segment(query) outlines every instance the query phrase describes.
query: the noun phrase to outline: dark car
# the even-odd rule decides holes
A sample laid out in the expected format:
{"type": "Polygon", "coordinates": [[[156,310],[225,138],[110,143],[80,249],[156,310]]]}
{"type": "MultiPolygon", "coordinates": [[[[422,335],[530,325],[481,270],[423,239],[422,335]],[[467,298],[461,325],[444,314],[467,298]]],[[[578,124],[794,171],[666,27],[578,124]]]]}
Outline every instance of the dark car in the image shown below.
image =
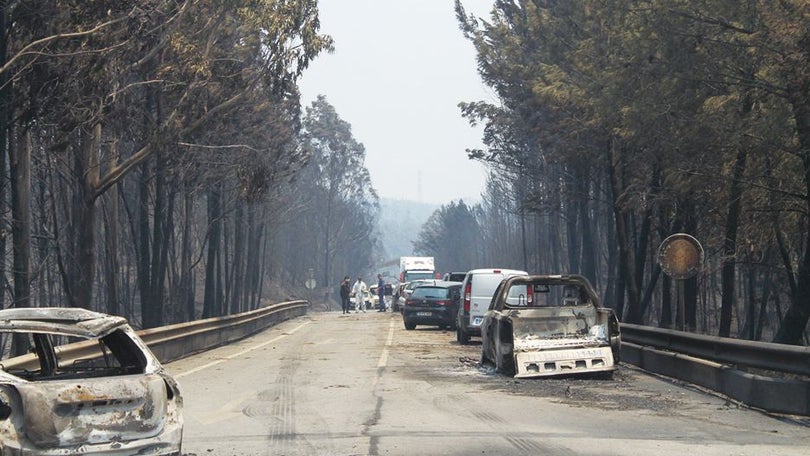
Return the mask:
{"type": "Polygon", "coordinates": [[[418,325],[430,325],[442,328],[454,328],[456,316],[460,298],[461,283],[436,280],[423,283],[416,287],[404,302],[401,309],[404,325],[407,330],[412,330],[418,325]]]}
{"type": "Polygon", "coordinates": [[[535,275],[513,277],[500,282],[482,322],[482,364],[493,364],[498,371],[520,377],[534,377],[594,373],[607,377],[611,376],[619,360],[620,346],[620,333],[618,320],[611,309],[602,308],[594,290],[585,277],[575,275],[535,275]]]}

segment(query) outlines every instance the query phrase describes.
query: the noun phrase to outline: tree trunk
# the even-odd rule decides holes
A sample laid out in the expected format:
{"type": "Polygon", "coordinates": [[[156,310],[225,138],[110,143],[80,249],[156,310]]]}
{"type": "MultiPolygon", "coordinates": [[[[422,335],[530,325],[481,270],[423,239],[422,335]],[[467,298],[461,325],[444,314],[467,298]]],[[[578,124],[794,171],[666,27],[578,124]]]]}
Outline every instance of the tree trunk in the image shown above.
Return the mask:
{"type": "MultiPolygon", "coordinates": [[[[7,164],[11,159],[12,149],[10,145],[11,131],[11,119],[13,115],[12,98],[12,84],[9,80],[8,72],[3,72],[0,76],[0,202],[6,201],[6,176],[7,164]]],[[[8,58],[8,38],[10,33],[8,29],[8,1],[0,0],[0,66],[5,65],[8,58]]],[[[6,282],[6,236],[0,236],[0,280],[6,282]]],[[[0,293],[0,309],[5,308],[5,293],[0,293]]],[[[5,220],[0,219],[0,230],[6,231],[5,220]]]]}
{"type": "Polygon", "coordinates": [[[31,142],[30,131],[26,130],[18,139],[18,143],[10,160],[11,196],[12,222],[11,222],[13,245],[13,307],[30,307],[31,246],[31,213],[30,209],[31,187],[31,142]]]}
{"type": "Polygon", "coordinates": [[[217,185],[208,193],[208,223],[209,229],[208,244],[206,260],[206,268],[203,310],[203,318],[218,316],[220,315],[219,287],[221,284],[218,279],[217,275],[219,268],[217,267],[220,249],[222,217],[220,203],[221,205],[221,196],[217,185]]]}
{"type": "Polygon", "coordinates": [[[245,257],[245,203],[241,201],[237,201],[234,213],[234,238],[232,274],[232,283],[230,303],[230,314],[234,314],[239,313],[242,309],[242,298],[245,287],[244,267],[245,257]]]}
{"type": "MultiPolygon", "coordinates": [[[[594,236],[595,229],[594,226],[598,223],[596,219],[589,216],[589,203],[590,199],[585,199],[583,195],[583,199],[578,204],[580,226],[582,239],[580,253],[580,261],[581,273],[599,289],[599,277],[597,273],[597,263],[600,252],[599,247],[595,241],[594,236]]],[[[589,187],[589,183],[582,183],[583,190],[587,192],[589,187]]]]}
{"type": "Polygon", "coordinates": [[[613,207],[616,232],[616,236],[618,241],[620,274],[619,280],[623,282],[626,289],[627,311],[623,316],[625,321],[629,323],[641,324],[640,303],[638,286],[635,280],[634,257],[630,243],[630,235],[627,223],[627,215],[621,200],[622,190],[619,173],[622,163],[621,158],[616,156],[615,143],[607,146],[608,160],[608,169],[610,180],[611,192],[613,196],[613,207]]]}
{"type": "MultiPolygon", "coordinates": [[[[809,233],[805,232],[803,242],[804,248],[796,276],[796,291],[793,295],[791,303],[782,320],[779,330],[774,338],[774,342],[790,344],[801,344],[810,314],[810,244],[809,233]]],[[[810,214],[810,75],[795,75],[796,82],[789,84],[790,100],[792,106],[800,148],[799,154],[802,160],[803,169],[805,204],[805,210],[810,214]]]]}
{"type": "Polygon", "coordinates": [[[140,166],[141,173],[139,185],[138,223],[137,227],[138,241],[137,246],[138,268],[138,287],[140,292],[141,304],[141,318],[142,326],[146,327],[146,322],[153,311],[151,305],[153,301],[151,294],[151,248],[149,210],[150,188],[151,175],[149,162],[145,161],[140,166]]]}
{"type": "Polygon", "coordinates": [[[76,280],[72,287],[72,296],[68,297],[72,306],[91,309],[96,266],[95,257],[95,227],[96,211],[95,202],[96,198],[95,191],[99,176],[98,159],[102,128],[101,124],[97,123],[89,134],[80,129],[83,139],[76,153],[74,175],[78,182],[78,193],[75,200],[76,205],[74,213],[76,220],[76,261],[71,263],[75,273],[69,275],[76,280]]]}
{"type": "MultiPolygon", "coordinates": [[[[105,221],[105,256],[107,295],[107,311],[112,314],[117,315],[122,315],[121,298],[119,272],[120,274],[119,251],[119,241],[120,237],[119,226],[119,191],[117,185],[109,190],[105,199],[107,209],[105,221]]],[[[117,149],[114,144],[111,148],[111,160],[113,165],[117,163],[118,155],[117,149]]]]}
{"type": "Polygon", "coordinates": [[[737,153],[730,190],[730,202],[726,220],[725,235],[723,251],[722,270],[722,282],[720,321],[718,335],[722,337],[729,337],[731,328],[732,312],[736,296],[735,291],[737,236],[741,208],[742,190],[741,180],[745,169],[747,154],[741,146],[737,153]]]}

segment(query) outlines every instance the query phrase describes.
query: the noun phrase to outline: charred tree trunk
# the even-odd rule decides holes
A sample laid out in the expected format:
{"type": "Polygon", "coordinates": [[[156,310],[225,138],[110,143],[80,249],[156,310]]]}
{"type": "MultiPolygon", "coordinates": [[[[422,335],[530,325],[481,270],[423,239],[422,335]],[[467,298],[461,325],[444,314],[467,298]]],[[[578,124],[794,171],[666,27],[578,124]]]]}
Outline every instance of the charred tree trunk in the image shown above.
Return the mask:
{"type": "Polygon", "coordinates": [[[245,287],[244,267],[245,257],[245,211],[244,202],[237,200],[234,215],[234,244],[233,249],[232,282],[230,304],[230,313],[235,314],[243,310],[242,303],[242,298],[245,287]]]}
{"type": "Polygon", "coordinates": [[[608,160],[608,169],[613,200],[613,206],[616,234],[618,242],[620,271],[619,280],[626,289],[625,295],[627,313],[621,312],[623,318],[627,323],[641,324],[640,299],[638,287],[635,280],[634,257],[630,241],[630,234],[627,220],[628,216],[623,207],[622,195],[623,191],[619,176],[623,161],[616,154],[614,143],[607,146],[608,160]]]}
{"type": "MultiPolygon", "coordinates": [[[[11,83],[7,72],[3,72],[0,76],[0,202],[6,202],[6,175],[7,165],[11,158],[11,119],[13,115],[11,83]]],[[[8,59],[8,39],[9,35],[8,28],[8,1],[0,0],[0,66],[5,65],[8,59]]],[[[6,235],[0,235],[0,280],[6,282],[6,235]]],[[[5,308],[5,293],[0,292],[0,309],[5,308]]],[[[5,220],[0,220],[0,231],[6,232],[5,220]]]]}
{"type": "Polygon", "coordinates": [[[95,254],[96,242],[95,232],[96,209],[95,204],[96,196],[95,191],[99,176],[98,159],[102,127],[98,122],[90,132],[80,131],[83,137],[79,148],[75,151],[74,176],[78,183],[77,195],[74,200],[75,204],[74,216],[76,220],[74,236],[75,240],[76,261],[71,263],[74,272],[70,275],[75,280],[71,287],[72,293],[68,296],[71,306],[91,309],[93,288],[96,268],[95,254]]]}
{"type": "Polygon", "coordinates": [[[736,294],[735,289],[736,265],[737,235],[741,210],[742,188],[741,180],[745,169],[747,153],[741,148],[737,153],[730,190],[730,202],[726,222],[724,243],[723,250],[724,254],[722,262],[722,283],[720,321],[718,336],[723,337],[729,337],[731,328],[732,313],[735,303],[736,294]]]}
{"type": "Polygon", "coordinates": [[[218,274],[220,270],[219,266],[220,247],[222,232],[221,194],[218,185],[208,193],[208,223],[209,229],[208,244],[206,260],[206,268],[203,310],[203,318],[218,316],[221,314],[221,302],[219,298],[221,294],[221,282],[218,274]]]}
{"type": "MultiPolygon", "coordinates": [[[[105,207],[107,208],[105,220],[105,259],[104,263],[106,271],[107,299],[107,309],[111,314],[122,315],[121,294],[121,282],[119,276],[120,270],[119,255],[119,241],[120,237],[119,222],[119,193],[118,186],[114,186],[109,190],[105,196],[105,207]]],[[[111,161],[114,166],[117,162],[118,155],[116,147],[114,144],[111,149],[111,161]]]]}
{"type": "MultiPolygon", "coordinates": [[[[787,310],[773,342],[800,345],[810,316],[810,240],[806,232],[803,240],[804,248],[795,279],[795,289],[790,306],[787,310]]],[[[799,154],[802,160],[806,211],[810,214],[810,76],[805,74],[794,75],[794,81],[789,84],[790,101],[793,111],[800,148],[799,154]]]]}

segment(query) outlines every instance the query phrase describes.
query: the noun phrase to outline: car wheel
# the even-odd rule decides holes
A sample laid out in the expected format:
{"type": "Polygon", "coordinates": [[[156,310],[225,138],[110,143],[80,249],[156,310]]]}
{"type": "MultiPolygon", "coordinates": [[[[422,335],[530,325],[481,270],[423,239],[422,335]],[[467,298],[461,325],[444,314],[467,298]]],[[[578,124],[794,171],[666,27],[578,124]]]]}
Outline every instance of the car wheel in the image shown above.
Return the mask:
{"type": "Polygon", "coordinates": [[[480,363],[482,366],[489,365],[494,365],[494,361],[488,358],[486,349],[482,346],[481,356],[480,363]]]}
{"type": "Polygon", "coordinates": [[[515,375],[515,369],[513,356],[510,354],[504,354],[498,353],[497,347],[495,355],[497,359],[496,362],[496,370],[504,374],[511,375],[515,375]]]}
{"type": "Polygon", "coordinates": [[[406,330],[414,330],[417,324],[409,322],[404,322],[404,326],[406,330]]]}
{"type": "Polygon", "coordinates": [[[468,345],[470,341],[470,335],[465,332],[461,328],[457,328],[457,338],[458,342],[462,345],[468,345]]]}

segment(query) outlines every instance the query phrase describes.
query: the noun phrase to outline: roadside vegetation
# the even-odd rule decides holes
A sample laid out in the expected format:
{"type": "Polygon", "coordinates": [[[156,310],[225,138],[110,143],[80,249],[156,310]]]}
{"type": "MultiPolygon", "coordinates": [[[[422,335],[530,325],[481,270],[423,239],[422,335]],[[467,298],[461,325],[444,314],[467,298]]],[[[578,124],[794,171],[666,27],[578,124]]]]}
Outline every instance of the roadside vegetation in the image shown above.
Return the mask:
{"type": "MultiPolygon", "coordinates": [[[[684,284],[686,328],[697,332],[806,345],[810,298],[810,4],[804,0],[773,1],[689,1],[579,0],[541,1],[496,1],[489,17],[470,17],[459,0],[456,9],[461,29],[476,48],[480,75],[497,97],[497,103],[479,101],[460,103],[462,113],[471,123],[485,125],[485,150],[468,150],[469,156],[487,163],[492,173],[482,204],[468,208],[456,203],[441,208],[436,217],[446,219],[461,207],[475,217],[479,224],[454,225],[445,229],[480,231],[476,260],[464,264],[523,268],[540,273],[583,273],[599,288],[607,305],[614,308],[622,321],[672,327],[678,321],[675,282],[663,274],[656,260],[658,246],[669,235],[683,231],[700,240],[706,253],[705,269],[684,284]]],[[[430,239],[443,236],[438,220],[432,220],[417,243],[420,253],[434,253],[430,239]]]]}
{"type": "Polygon", "coordinates": [[[317,99],[303,114],[297,82],[314,57],[333,48],[331,37],[319,34],[317,0],[239,0],[224,2],[204,0],[72,1],[29,0],[0,2],[3,40],[0,46],[0,196],[4,212],[0,224],[0,276],[3,280],[0,306],[78,306],[125,316],[140,328],[255,309],[271,284],[302,286],[308,277],[334,285],[345,270],[366,267],[372,246],[355,238],[369,235],[376,199],[363,164],[364,151],[324,98],[317,99]],[[332,262],[349,241],[355,245],[352,268],[332,262]],[[334,165],[345,158],[352,169],[336,169],[334,165]],[[324,236],[312,226],[327,226],[324,236]]]}

